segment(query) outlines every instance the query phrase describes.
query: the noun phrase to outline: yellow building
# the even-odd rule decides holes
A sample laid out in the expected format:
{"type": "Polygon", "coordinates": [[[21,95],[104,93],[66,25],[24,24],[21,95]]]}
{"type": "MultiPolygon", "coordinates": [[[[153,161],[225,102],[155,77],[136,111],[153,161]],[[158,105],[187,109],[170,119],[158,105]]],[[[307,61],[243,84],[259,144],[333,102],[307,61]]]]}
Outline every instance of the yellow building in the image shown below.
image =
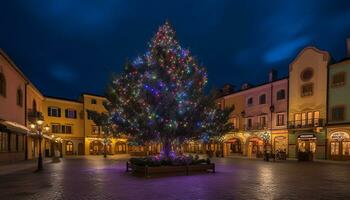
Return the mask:
{"type": "Polygon", "coordinates": [[[226,134],[224,140],[224,147],[223,152],[224,156],[233,155],[241,155],[241,156],[245,155],[245,145],[242,145],[245,143],[245,139],[242,130],[243,130],[244,122],[243,114],[244,110],[244,106],[245,98],[243,94],[238,92],[239,93],[235,93],[225,96],[224,96],[218,99],[219,106],[223,108],[226,107],[234,107],[230,120],[234,127],[234,130],[231,132],[226,134]]]}
{"type": "MultiPolygon", "coordinates": [[[[43,117],[43,102],[44,98],[43,96],[37,88],[31,83],[29,83],[26,87],[26,124],[27,126],[32,123],[34,124],[37,119],[42,119],[43,117]]],[[[33,133],[28,133],[27,142],[27,159],[33,159],[38,157],[39,155],[39,139],[37,134],[33,133]]],[[[43,139],[41,144],[42,148],[42,155],[47,157],[51,155],[52,151],[51,146],[51,139],[47,134],[43,134],[43,139]]]]}
{"type": "Polygon", "coordinates": [[[91,94],[83,94],[81,97],[81,101],[83,102],[84,112],[84,118],[85,140],[85,155],[96,155],[103,154],[104,150],[104,142],[106,145],[106,149],[109,154],[122,153],[126,153],[128,150],[126,139],[116,138],[113,137],[107,138],[104,137],[104,133],[101,127],[96,126],[92,119],[88,114],[87,110],[95,111],[101,113],[107,112],[104,106],[104,104],[107,100],[105,97],[91,94]]]}
{"type": "Polygon", "coordinates": [[[54,143],[55,146],[51,149],[56,149],[60,151],[63,156],[68,155],[100,155],[104,153],[104,146],[106,143],[106,149],[108,154],[116,154],[138,152],[144,152],[146,149],[140,146],[128,146],[126,138],[116,138],[112,136],[105,137],[102,127],[97,126],[89,115],[87,110],[95,111],[101,113],[107,112],[103,104],[108,100],[105,97],[91,94],[82,94],[79,100],[74,100],[52,97],[45,97],[43,103],[43,110],[45,122],[50,125],[50,136],[54,138],[57,141],[61,141],[61,143],[54,143]]]}
{"type": "Polygon", "coordinates": [[[314,47],[307,47],[303,49],[289,66],[289,108],[288,112],[289,146],[289,157],[294,158],[309,157],[306,159],[325,159],[326,145],[326,131],[325,126],[327,115],[327,83],[328,65],[330,61],[330,56],[328,52],[320,50],[314,47]]]}
{"type": "Polygon", "coordinates": [[[55,149],[59,150],[63,155],[84,155],[84,139],[85,135],[84,128],[84,114],[83,103],[76,101],[67,99],[52,97],[45,97],[43,104],[43,111],[44,115],[45,123],[49,124],[50,128],[50,132],[51,136],[56,138],[63,143],[56,143],[55,149]]]}

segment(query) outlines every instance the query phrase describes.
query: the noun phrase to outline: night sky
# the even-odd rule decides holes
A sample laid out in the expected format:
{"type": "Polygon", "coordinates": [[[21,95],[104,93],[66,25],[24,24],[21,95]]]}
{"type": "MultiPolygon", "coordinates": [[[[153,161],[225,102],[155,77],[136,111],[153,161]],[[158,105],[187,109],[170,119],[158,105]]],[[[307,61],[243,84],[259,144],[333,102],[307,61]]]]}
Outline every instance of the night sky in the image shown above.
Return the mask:
{"type": "Polygon", "coordinates": [[[103,94],[111,74],[121,72],[126,59],[132,59],[144,53],[149,41],[160,26],[168,19],[176,29],[178,38],[183,47],[188,47],[208,71],[209,84],[208,88],[221,86],[225,83],[231,83],[239,87],[243,81],[255,84],[267,81],[267,72],[272,68],[279,70],[279,76],[286,76],[288,72],[288,65],[303,47],[311,45],[330,52],[334,59],[338,60],[346,57],[346,38],[350,36],[350,1],[310,1],[279,1],[252,1],[186,0],[162,1],[110,0],[80,1],[76,0],[42,1],[9,0],[0,2],[0,47],[6,52],[28,77],[45,95],[72,98],[76,98],[84,92],[103,94]]]}

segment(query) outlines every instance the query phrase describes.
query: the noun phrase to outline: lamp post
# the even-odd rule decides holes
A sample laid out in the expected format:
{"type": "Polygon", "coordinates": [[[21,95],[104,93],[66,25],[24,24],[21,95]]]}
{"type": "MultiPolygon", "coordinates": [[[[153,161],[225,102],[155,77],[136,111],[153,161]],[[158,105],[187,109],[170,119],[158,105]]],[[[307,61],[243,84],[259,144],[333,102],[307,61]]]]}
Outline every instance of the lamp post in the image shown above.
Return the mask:
{"type": "Polygon", "coordinates": [[[266,129],[265,131],[262,135],[262,137],[264,141],[264,159],[265,161],[269,161],[269,159],[267,151],[267,147],[270,139],[270,135],[268,131],[267,133],[266,129]]]}
{"type": "Polygon", "coordinates": [[[41,171],[43,168],[42,150],[42,145],[41,147],[43,132],[48,132],[50,128],[49,127],[48,125],[43,126],[44,122],[42,119],[37,119],[35,123],[30,124],[30,129],[31,127],[32,132],[36,133],[39,139],[39,151],[38,164],[37,171],[41,171]]]}

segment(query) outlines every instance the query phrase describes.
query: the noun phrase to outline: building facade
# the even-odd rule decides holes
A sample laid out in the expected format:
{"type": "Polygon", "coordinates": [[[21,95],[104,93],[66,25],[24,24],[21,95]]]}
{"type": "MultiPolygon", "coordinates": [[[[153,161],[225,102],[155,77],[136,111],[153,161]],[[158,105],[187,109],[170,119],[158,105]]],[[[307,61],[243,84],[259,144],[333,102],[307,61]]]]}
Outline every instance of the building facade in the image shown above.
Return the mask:
{"type": "Polygon", "coordinates": [[[327,135],[327,158],[334,160],[350,160],[350,93],[350,86],[349,82],[350,78],[350,59],[346,59],[337,63],[330,65],[329,69],[328,98],[328,112],[327,135]]]}
{"type": "Polygon", "coordinates": [[[228,133],[224,136],[224,147],[223,152],[225,156],[231,155],[246,156],[250,158],[262,158],[265,149],[267,149],[273,153],[280,152],[287,154],[288,148],[287,114],[288,100],[288,78],[277,79],[277,72],[273,70],[269,73],[269,82],[253,87],[248,84],[243,84],[241,90],[219,98],[217,102],[222,107],[234,107],[234,111],[232,112],[230,121],[232,122],[235,128],[232,132],[228,133]]]}
{"type": "Polygon", "coordinates": [[[26,156],[26,142],[28,129],[26,128],[25,109],[25,96],[27,80],[21,72],[4,52],[0,50],[0,163],[8,163],[25,160],[26,156]]]}
{"type": "Polygon", "coordinates": [[[317,159],[326,159],[326,127],[325,129],[327,114],[327,87],[328,67],[330,60],[330,56],[328,52],[320,50],[314,47],[306,47],[301,51],[290,65],[289,68],[289,99],[288,120],[289,139],[288,154],[290,158],[294,158],[310,160],[317,159]]]}
{"type": "Polygon", "coordinates": [[[50,136],[58,139],[54,147],[61,152],[62,155],[84,155],[84,139],[85,135],[84,130],[84,120],[83,105],[81,102],[72,100],[59,98],[49,97],[45,97],[43,104],[43,110],[45,121],[50,127],[50,136]]]}

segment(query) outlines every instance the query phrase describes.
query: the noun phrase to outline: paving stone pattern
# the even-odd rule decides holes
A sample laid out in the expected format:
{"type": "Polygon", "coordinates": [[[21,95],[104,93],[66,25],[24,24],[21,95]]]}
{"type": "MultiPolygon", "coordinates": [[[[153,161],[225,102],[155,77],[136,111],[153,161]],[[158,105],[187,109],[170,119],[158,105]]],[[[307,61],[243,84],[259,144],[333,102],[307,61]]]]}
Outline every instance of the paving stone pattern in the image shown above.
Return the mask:
{"type": "Polygon", "coordinates": [[[126,157],[115,156],[105,159],[99,156],[92,157],[67,158],[58,163],[46,164],[44,172],[36,173],[27,170],[0,176],[0,199],[70,199],[74,200],[85,199],[119,199],[148,200],[177,199],[182,200],[191,199],[350,199],[350,165],[319,163],[299,163],[294,161],[274,162],[253,161],[249,160],[226,158],[214,159],[217,166],[217,173],[198,174],[187,176],[183,175],[143,178],[133,176],[125,172],[125,165],[126,157]]]}

